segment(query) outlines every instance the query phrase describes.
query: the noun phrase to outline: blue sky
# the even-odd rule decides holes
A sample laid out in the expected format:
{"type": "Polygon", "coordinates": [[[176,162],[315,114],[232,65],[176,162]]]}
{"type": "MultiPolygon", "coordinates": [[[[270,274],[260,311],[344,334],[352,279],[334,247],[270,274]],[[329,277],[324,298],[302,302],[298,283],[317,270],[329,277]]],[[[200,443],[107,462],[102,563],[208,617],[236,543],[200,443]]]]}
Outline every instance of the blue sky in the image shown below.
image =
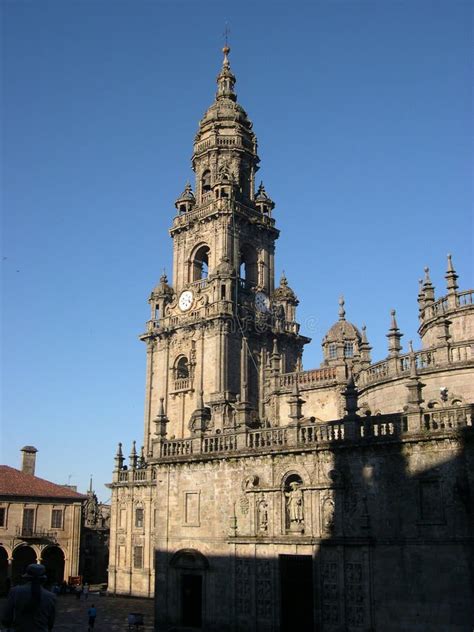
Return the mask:
{"type": "Polygon", "coordinates": [[[92,473],[98,497],[106,501],[117,441],[122,441],[127,455],[133,439],[142,444],[145,350],[138,338],[148,317],[147,296],[164,268],[171,269],[171,241],[167,234],[174,212],[174,201],[191,175],[190,157],[199,119],[213,100],[226,21],[230,24],[231,66],[236,75],[238,99],[249,114],[258,138],[261,169],[257,174],[276,203],[275,216],[282,235],[277,243],[277,271],[284,269],[301,302],[298,314],[304,333],[314,339],[304,358],[305,369],[319,367],[321,338],[337,317],[339,295],[345,295],[347,318],[359,326],[365,322],[374,360],[386,356],[390,309],[396,308],[405,350],[411,338],[417,344],[417,280],[429,264],[438,295],[443,295],[447,253],[451,251],[462,289],[472,288],[472,171],[473,165],[472,4],[455,0],[278,2],[80,1],[3,1],[2,22],[2,447],[1,462],[19,468],[21,446],[31,443],[38,448],[37,475],[59,483],[70,483],[85,491],[92,473]]]}

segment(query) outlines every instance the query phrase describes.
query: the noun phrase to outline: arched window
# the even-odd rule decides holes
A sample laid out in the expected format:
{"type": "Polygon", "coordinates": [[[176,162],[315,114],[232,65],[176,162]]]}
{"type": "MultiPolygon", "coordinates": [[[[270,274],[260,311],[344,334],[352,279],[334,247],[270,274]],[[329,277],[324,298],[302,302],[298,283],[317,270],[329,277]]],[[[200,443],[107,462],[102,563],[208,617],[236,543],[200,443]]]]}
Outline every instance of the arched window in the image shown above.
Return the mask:
{"type": "Polygon", "coordinates": [[[178,359],[175,370],[176,374],[176,379],[185,379],[189,378],[189,368],[188,359],[183,356],[178,359]]]}
{"type": "Polygon", "coordinates": [[[202,193],[203,195],[207,193],[211,190],[211,174],[210,170],[205,170],[202,175],[201,181],[202,193]]]}
{"type": "Polygon", "coordinates": [[[245,281],[246,286],[254,286],[258,283],[257,272],[257,254],[256,249],[248,245],[244,245],[241,250],[240,257],[240,278],[245,281]]]}
{"type": "Polygon", "coordinates": [[[202,245],[196,252],[192,264],[192,281],[195,281],[208,278],[209,269],[209,249],[207,245],[202,245]]]}

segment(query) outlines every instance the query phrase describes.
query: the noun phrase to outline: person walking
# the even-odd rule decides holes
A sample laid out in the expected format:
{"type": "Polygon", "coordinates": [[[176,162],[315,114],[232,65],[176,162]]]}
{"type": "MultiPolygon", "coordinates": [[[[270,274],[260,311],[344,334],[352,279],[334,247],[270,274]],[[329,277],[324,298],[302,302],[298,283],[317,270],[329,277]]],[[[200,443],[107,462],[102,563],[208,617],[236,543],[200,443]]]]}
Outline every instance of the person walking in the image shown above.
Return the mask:
{"type": "Polygon", "coordinates": [[[45,567],[41,564],[29,564],[23,577],[28,583],[11,588],[0,623],[6,628],[10,628],[16,632],[49,632],[53,629],[56,611],[56,596],[41,585],[47,580],[45,567]]]}
{"type": "Polygon", "coordinates": [[[83,586],[82,592],[83,592],[84,599],[86,600],[88,599],[89,591],[89,585],[86,581],[83,586]]]}
{"type": "Polygon", "coordinates": [[[92,632],[94,630],[95,620],[97,615],[97,611],[94,604],[92,604],[90,608],[88,610],[88,632],[92,632]]]}

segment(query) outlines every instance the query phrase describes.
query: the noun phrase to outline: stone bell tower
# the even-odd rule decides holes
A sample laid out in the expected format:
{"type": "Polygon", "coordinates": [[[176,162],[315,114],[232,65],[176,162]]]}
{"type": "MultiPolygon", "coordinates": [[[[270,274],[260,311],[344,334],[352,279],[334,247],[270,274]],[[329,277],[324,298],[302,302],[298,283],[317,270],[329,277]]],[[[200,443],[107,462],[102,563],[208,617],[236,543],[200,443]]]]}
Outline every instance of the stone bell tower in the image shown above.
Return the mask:
{"type": "Polygon", "coordinates": [[[222,67],[217,77],[217,96],[201,120],[194,142],[192,165],[195,176],[194,192],[189,182],[175,203],[177,211],[170,232],[173,242],[173,270],[171,286],[164,275],[150,296],[151,317],[141,338],[147,345],[147,373],[145,419],[145,450],[150,454],[153,437],[162,436],[181,438],[198,434],[231,431],[243,426],[257,427],[265,423],[265,399],[274,373],[292,371],[301,366],[302,347],[309,340],[299,335],[299,326],[295,321],[296,297],[284,278],[284,286],[275,290],[274,275],[275,241],[279,235],[272,214],[275,205],[261,184],[255,193],[255,175],[258,169],[257,140],[245,111],[237,102],[234,90],[235,80],[228,59],[230,49],[226,45],[222,67]]]}

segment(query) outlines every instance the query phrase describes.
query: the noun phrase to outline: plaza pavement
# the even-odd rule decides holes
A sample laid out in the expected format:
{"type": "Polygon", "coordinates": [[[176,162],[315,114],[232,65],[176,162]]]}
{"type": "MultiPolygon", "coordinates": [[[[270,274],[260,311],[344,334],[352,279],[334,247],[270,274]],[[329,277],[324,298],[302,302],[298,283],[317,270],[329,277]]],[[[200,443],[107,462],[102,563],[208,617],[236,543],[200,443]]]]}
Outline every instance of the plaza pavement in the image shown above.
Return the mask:
{"type": "MultiPolygon", "coordinates": [[[[153,599],[146,599],[110,596],[101,596],[91,593],[87,599],[77,600],[74,595],[59,595],[57,601],[57,609],[56,622],[53,632],[87,632],[88,626],[87,610],[93,603],[97,610],[97,615],[94,632],[128,632],[128,613],[143,613],[145,626],[138,627],[139,632],[150,632],[154,630],[153,624],[154,618],[154,604],[153,599]]],[[[0,611],[3,612],[5,600],[3,597],[0,601],[0,611]]]]}

